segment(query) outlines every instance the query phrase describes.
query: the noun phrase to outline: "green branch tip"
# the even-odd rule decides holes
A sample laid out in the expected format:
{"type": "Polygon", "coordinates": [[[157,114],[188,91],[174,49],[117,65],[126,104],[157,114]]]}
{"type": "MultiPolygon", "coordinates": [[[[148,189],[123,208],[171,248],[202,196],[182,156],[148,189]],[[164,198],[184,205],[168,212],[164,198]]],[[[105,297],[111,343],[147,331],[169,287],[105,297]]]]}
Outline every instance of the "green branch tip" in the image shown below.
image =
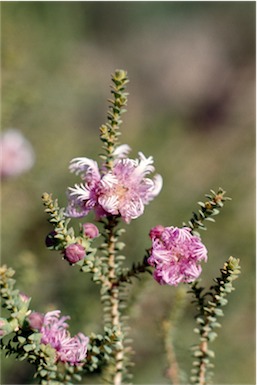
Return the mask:
{"type": "Polygon", "coordinates": [[[202,202],[197,202],[200,207],[197,212],[193,212],[192,218],[186,224],[184,221],[183,226],[190,227],[192,231],[196,236],[200,234],[196,231],[197,229],[206,230],[206,226],[204,225],[204,221],[210,221],[215,222],[214,216],[220,213],[220,209],[224,207],[224,202],[232,198],[225,196],[226,192],[220,186],[217,193],[213,190],[210,190],[211,194],[205,194],[205,197],[208,198],[208,201],[202,202]]]}
{"type": "Polygon", "coordinates": [[[107,112],[107,123],[100,126],[100,138],[103,143],[104,154],[100,154],[100,157],[104,160],[107,170],[111,170],[113,166],[114,158],[114,152],[119,143],[118,139],[120,134],[120,127],[122,123],[121,116],[127,110],[124,108],[127,104],[127,97],[128,93],[125,92],[125,86],[129,81],[127,76],[127,72],[123,70],[116,70],[112,76],[111,93],[114,99],[108,99],[110,104],[109,108],[107,112]]]}

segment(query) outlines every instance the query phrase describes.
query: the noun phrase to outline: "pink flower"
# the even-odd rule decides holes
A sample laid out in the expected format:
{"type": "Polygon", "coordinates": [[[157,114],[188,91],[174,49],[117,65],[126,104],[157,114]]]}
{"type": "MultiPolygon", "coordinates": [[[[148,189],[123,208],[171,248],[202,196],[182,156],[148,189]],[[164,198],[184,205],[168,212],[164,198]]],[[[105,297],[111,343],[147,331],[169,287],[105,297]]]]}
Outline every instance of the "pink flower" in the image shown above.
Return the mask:
{"type": "Polygon", "coordinates": [[[15,129],[9,129],[2,134],[0,138],[0,177],[10,177],[19,175],[28,170],[32,167],[34,163],[35,157],[33,149],[31,145],[24,137],[20,131],[15,129]]]}
{"type": "Polygon", "coordinates": [[[87,347],[89,340],[83,333],[79,333],[73,337],[71,337],[69,332],[67,329],[68,325],[65,321],[71,317],[66,316],[60,318],[60,310],[56,310],[46,313],[44,317],[43,324],[39,330],[42,334],[41,343],[46,344],[50,344],[56,351],[57,361],[67,362],[73,365],[78,364],[85,359],[87,352],[87,347]]]}
{"type": "Polygon", "coordinates": [[[146,158],[142,153],[139,153],[139,159],[134,160],[125,157],[130,148],[126,145],[118,147],[115,151],[116,157],[112,171],[108,171],[104,169],[100,170],[96,162],[87,158],[76,158],[71,161],[70,170],[82,176],[83,183],[74,185],[74,188],[69,188],[69,204],[67,210],[67,214],[72,217],[82,217],[88,214],[92,209],[96,214],[97,218],[112,215],[121,216],[127,223],[143,214],[145,205],[149,203],[154,197],[158,195],[162,187],[162,180],[161,176],[157,174],[153,179],[147,178],[146,175],[154,171],[153,162],[153,157],[146,158]]]}
{"type": "Polygon", "coordinates": [[[202,243],[199,237],[192,235],[190,228],[184,227],[182,229],[175,227],[167,227],[157,226],[150,231],[150,235],[152,242],[152,246],[148,263],[156,268],[153,275],[157,282],[161,284],[176,285],[181,282],[191,282],[197,279],[201,272],[201,267],[199,264],[202,260],[207,261],[207,249],[202,243]]]}
{"type": "Polygon", "coordinates": [[[99,231],[97,227],[94,224],[90,223],[86,223],[84,224],[83,225],[83,229],[84,235],[92,239],[95,238],[99,235],[99,231]]]}
{"type": "Polygon", "coordinates": [[[67,246],[65,250],[65,258],[72,264],[73,264],[81,260],[85,257],[86,254],[85,249],[81,244],[75,243],[67,246]]]}

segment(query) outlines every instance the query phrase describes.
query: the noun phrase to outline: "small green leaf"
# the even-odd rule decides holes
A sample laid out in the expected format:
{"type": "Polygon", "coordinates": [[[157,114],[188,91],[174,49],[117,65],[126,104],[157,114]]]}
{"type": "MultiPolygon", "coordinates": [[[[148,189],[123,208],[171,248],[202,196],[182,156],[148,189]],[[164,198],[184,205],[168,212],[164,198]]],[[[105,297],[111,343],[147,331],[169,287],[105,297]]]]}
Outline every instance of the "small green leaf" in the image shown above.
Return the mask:
{"type": "Polygon", "coordinates": [[[23,348],[26,352],[32,351],[34,348],[35,347],[31,344],[26,344],[28,345],[24,345],[23,348]]]}
{"type": "Polygon", "coordinates": [[[26,338],[21,336],[18,336],[18,340],[22,345],[26,340],[26,338]]]}
{"type": "Polygon", "coordinates": [[[41,377],[43,377],[47,376],[48,372],[47,370],[43,369],[42,370],[41,369],[39,373],[41,377]]]}
{"type": "Polygon", "coordinates": [[[212,331],[212,332],[209,333],[208,336],[209,341],[212,342],[216,339],[217,335],[217,333],[212,331]]]}

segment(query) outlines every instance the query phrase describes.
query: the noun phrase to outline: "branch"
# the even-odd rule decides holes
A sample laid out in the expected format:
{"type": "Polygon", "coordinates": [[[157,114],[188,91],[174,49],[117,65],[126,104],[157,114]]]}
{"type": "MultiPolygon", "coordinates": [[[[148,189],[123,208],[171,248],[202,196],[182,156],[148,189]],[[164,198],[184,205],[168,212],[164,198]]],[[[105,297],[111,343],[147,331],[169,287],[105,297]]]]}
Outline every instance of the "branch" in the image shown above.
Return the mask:
{"type": "Polygon", "coordinates": [[[192,288],[190,292],[194,294],[195,298],[195,301],[198,305],[199,314],[196,316],[197,327],[194,331],[200,336],[200,343],[192,348],[194,352],[193,354],[196,360],[193,364],[192,375],[191,380],[193,384],[202,385],[208,385],[212,373],[208,370],[214,367],[210,360],[210,359],[214,358],[214,352],[209,349],[209,342],[214,341],[217,336],[215,329],[221,326],[217,321],[217,317],[223,316],[222,306],[226,306],[227,302],[226,296],[234,290],[232,282],[239,277],[240,271],[239,259],[230,257],[220,271],[221,273],[221,277],[215,279],[216,285],[210,287],[211,290],[202,295],[203,288],[198,288],[196,283],[192,284],[192,288]],[[208,296],[210,296],[211,300],[207,300],[208,296]]]}
{"type": "Polygon", "coordinates": [[[112,76],[112,80],[113,84],[111,87],[111,92],[114,98],[108,100],[111,104],[108,111],[107,116],[108,122],[100,127],[100,138],[103,142],[103,148],[106,154],[102,154],[101,156],[105,161],[105,165],[108,170],[112,169],[113,166],[114,154],[115,149],[118,143],[118,137],[120,134],[119,130],[122,122],[121,118],[121,114],[127,111],[123,108],[127,105],[127,96],[128,94],[124,92],[125,86],[129,81],[127,76],[127,72],[122,70],[116,70],[112,76]]]}
{"type": "Polygon", "coordinates": [[[215,222],[214,216],[219,214],[220,210],[223,206],[225,201],[232,199],[225,196],[225,191],[221,188],[219,188],[218,192],[211,190],[211,194],[207,194],[205,195],[209,200],[204,203],[202,202],[198,202],[199,206],[201,207],[198,211],[198,213],[193,212],[193,217],[186,224],[184,221],[183,226],[191,227],[193,234],[199,235],[196,229],[206,230],[204,223],[204,221],[208,221],[215,222]]]}

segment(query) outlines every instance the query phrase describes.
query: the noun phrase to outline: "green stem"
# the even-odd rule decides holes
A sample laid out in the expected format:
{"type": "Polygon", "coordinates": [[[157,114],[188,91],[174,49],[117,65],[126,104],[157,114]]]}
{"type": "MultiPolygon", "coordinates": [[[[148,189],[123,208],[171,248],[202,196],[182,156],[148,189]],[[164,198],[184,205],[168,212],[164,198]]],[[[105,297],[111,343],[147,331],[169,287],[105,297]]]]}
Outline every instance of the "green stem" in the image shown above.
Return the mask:
{"type": "Polygon", "coordinates": [[[178,385],[180,384],[180,377],[181,377],[179,365],[177,360],[175,351],[174,346],[174,341],[176,337],[177,327],[181,318],[184,313],[185,307],[186,302],[185,301],[186,293],[185,286],[179,286],[176,290],[175,295],[172,301],[172,307],[169,315],[164,320],[162,325],[163,329],[164,346],[166,355],[167,364],[166,377],[170,380],[171,384],[178,385]]]}
{"type": "Polygon", "coordinates": [[[104,305],[104,317],[105,325],[115,330],[117,341],[115,345],[114,357],[114,361],[111,365],[114,367],[110,369],[110,374],[112,378],[112,383],[115,385],[121,385],[123,380],[123,372],[125,371],[124,364],[124,333],[122,327],[120,307],[120,291],[118,286],[113,284],[113,282],[117,281],[117,275],[119,267],[119,264],[116,260],[116,250],[117,236],[115,231],[118,221],[116,217],[109,217],[106,227],[106,241],[108,253],[107,267],[108,265],[107,280],[103,284],[103,290],[104,296],[102,297],[104,305]]]}
{"type": "Polygon", "coordinates": [[[143,274],[143,273],[147,272],[152,275],[152,272],[151,267],[148,263],[147,260],[149,256],[149,250],[147,250],[147,255],[145,256],[144,257],[142,262],[134,263],[130,269],[124,269],[122,273],[118,276],[117,280],[112,285],[117,286],[124,282],[131,283],[131,278],[136,277],[134,278],[139,278],[139,274],[143,274]]]}

